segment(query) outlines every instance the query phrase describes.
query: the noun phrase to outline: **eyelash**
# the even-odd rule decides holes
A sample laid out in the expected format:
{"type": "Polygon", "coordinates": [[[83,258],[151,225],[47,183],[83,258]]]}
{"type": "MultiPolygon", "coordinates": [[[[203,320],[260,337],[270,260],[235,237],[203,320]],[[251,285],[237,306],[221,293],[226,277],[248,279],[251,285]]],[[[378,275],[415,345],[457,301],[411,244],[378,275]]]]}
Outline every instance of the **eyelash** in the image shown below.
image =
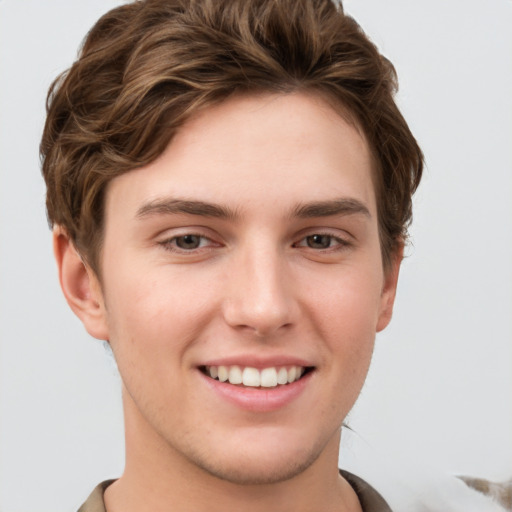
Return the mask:
{"type": "MultiPolygon", "coordinates": [[[[190,253],[191,254],[201,250],[207,250],[216,245],[221,245],[216,243],[206,236],[190,232],[164,240],[159,243],[164,249],[173,252],[184,254],[190,253]],[[177,245],[179,240],[185,239],[188,237],[193,237],[200,240],[198,247],[184,248],[177,245]]],[[[351,245],[348,241],[329,233],[315,232],[301,238],[298,242],[294,243],[292,247],[303,247],[320,252],[334,252],[345,249],[351,245]],[[328,247],[311,247],[307,245],[314,237],[327,238],[328,243],[328,247]]]]}

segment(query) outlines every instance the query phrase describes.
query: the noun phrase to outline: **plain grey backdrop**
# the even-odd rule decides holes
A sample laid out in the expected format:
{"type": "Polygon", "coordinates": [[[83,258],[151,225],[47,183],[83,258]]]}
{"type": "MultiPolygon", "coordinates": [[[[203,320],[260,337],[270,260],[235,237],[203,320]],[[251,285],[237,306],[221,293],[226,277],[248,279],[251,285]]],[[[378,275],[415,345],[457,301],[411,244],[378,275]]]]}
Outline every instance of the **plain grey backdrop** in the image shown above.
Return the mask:
{"type": "MultiPolygon", "coordinates": [[[[469,474],[498,480],[512,477],[512,2],[508,0],[429,0],[347,0],[344,5],[396,66],[400,81],[399,105],[424,150],[427,163],[425,179],[416,198],[413,243],[403,264],[394,318],[390,328],[379,336],[369,379],[349,420],[359,439],[385,467],[366,463],[350,441],[340,460],[364,475],[384,471],[393,460],[394,478],[400,480],[400,467],[423,468],[445,474],[469,474]]],[[[120,2],[111,0],[0,0],[0,511],[31,512],[75,510],[98,481],[119,475],[123,465],[123,439],[119,379],[101,344],[89,338],[60,295],[44,209],[44,186],[39,170],[38,146],[44,119],[45,94],[52,79],[72,63],[81,39],[101,13],[120,2]]]]}

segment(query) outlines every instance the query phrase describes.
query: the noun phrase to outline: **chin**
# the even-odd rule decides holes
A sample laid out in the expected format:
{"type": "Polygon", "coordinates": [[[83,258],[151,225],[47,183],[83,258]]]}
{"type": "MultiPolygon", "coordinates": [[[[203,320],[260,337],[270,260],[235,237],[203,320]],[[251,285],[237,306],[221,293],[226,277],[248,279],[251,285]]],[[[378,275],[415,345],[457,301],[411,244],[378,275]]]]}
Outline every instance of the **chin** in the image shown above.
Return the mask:
{"type": "Polygon", "coordinates": [[[307,447],[306,443],[297,444],[286,446],[287,443],[268,443],[265,447],[257,443],[246,443],[245,447],[237,449],[232,448],[213,454],[202,453],[199,457],[189,454],[189,459],[195,466],[216,478],[237,485],[264,485],[273,484],[290,480],[307,470],[311,466],[325,453],[328,442],[320,443],[307,447]]]}
{"type": "Polygon", "coordinates": [[[209,464],[206,463],[200,464],[201,468],[215,478],[237,485],[265,485],[274,484],[292,479],[303,472],[317,460],[318,456],[315,454],[310,454],[308,458],[301,457],[294,460],[261,460],[261,456],[256,460],[240,460],[235,463],[224,461],[223,463],[209,464]]]}

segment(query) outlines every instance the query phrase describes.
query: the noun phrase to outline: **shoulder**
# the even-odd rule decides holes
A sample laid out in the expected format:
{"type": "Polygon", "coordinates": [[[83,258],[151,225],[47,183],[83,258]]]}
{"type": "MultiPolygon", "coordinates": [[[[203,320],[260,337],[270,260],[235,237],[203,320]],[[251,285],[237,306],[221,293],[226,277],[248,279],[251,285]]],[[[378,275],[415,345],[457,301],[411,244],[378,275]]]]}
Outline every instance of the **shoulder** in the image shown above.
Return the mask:
{"type": "Polygon", "coordinates": [[[354,490],[361,504],[363,512],[392,512],[390,507],[381,495],[369,484],[361,478],[345,470],[339,469],[340,473],[351,486],[354,490]]]}
{"type": "Polygon", "coordinates": [[[84,503],[79,509],[78,512],[106,512],[104,501],[104,493],[106,488],[116,480],[107,480],[97,485],[84,503]]]}

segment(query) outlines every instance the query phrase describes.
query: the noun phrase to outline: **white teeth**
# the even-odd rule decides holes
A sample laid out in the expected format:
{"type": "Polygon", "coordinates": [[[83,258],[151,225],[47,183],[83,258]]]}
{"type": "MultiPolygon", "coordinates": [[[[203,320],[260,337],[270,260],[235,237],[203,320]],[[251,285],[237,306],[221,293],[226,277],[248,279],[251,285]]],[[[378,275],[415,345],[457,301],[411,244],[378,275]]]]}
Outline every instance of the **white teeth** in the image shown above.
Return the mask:
{"type": "MultiPolygon", "coordinates": [[[[226,382],[228,379],[229,374],[228,369],[226,366],[219,366],[218,369],[218,377],[219,381],[224,382],[226,382]]],[[[210,366],[210,372],[212,367],[211,368],[210,366]]]]}
{"type": "Polygon", "coordinates": [[[279,369],[279,371],[277,373],[277,384],[283,385],[288,383],[288,372],[286,368],[283,367],[279,369]]]}
{"type": "Polygon", "coordinates": [[[305,368],[300,366],[280,367],[268,367],[260,370],[253,367],[242,367],[237,365],[229,366],[224,366],[210,366],[206,367],[206,372],[212,379],[217,379],[221,382],[229,381],[230,384],[237,385],[242,384],[249,387],[260,387],[271,388],[280,385],[290,384],[298,380],[305,373],[305,368]]]}
{"type": "Polygon", "coordinates": [[[242,377],[242,381],[245,386],[259,387],[261,382],[260,373],[256,368],[246,367],[243,371],[242,377]]]}
{"type": "Polygon", "coordinates": [[[236,366],[231,366],[229,370],[229,377],[228,377],[230,384],[241,384],[242,382],[242,371],[240,367],[235,365],[236,366]]]}
{"type": "Polygon", "coordinates": [[[276,368],[272,367],[270,368],[266,368],[261,371],[261,386],[264,387],[273,387],[277,386],[277,373],[276,368]]]}

